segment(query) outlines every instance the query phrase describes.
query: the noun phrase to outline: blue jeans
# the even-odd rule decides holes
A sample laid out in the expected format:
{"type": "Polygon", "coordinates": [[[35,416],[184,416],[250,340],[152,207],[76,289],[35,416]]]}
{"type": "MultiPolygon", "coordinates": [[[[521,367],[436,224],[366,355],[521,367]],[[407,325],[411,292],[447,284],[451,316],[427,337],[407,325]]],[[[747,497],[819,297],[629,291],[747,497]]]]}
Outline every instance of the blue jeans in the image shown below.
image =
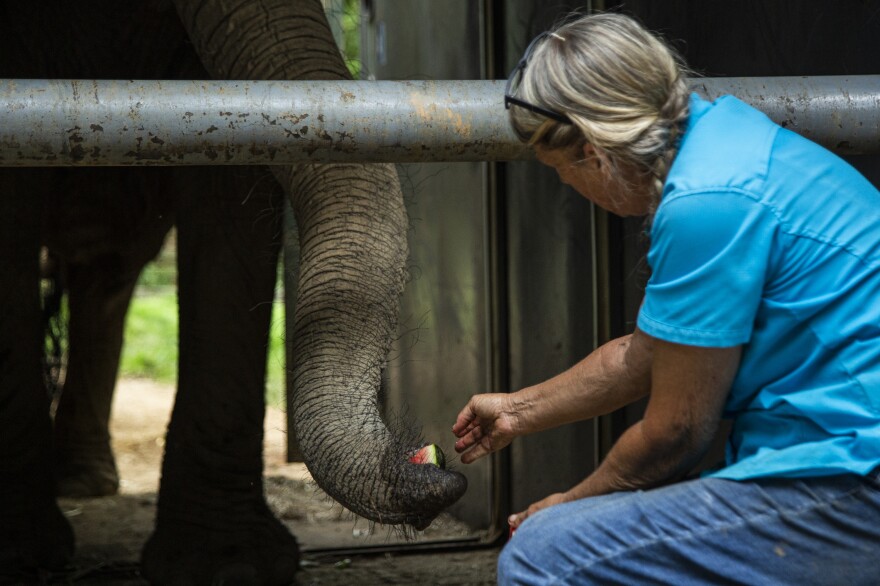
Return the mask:
{"type": "Polygon", "coordinates": [[[611,585],[686,584],[797,585],[880,585],[880,473],[864,477],[849,475],[804,479],[767,479],[743,482],[712,478],[692,480],[652,490],[612,494],[559,505],[540,511],[526,520],[503,549],[498,564],[498,584],[590,584],[611,585]]]}

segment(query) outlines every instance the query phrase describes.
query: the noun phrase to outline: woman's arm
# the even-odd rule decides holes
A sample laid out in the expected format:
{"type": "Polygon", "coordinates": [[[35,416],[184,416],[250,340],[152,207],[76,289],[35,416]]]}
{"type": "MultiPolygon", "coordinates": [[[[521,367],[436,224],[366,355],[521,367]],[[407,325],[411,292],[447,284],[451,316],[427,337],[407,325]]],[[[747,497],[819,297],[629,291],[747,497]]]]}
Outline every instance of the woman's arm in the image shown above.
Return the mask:
{"type": "Polygon", "coordinates": [[[652,353],[652,338],[638,330],[632,334],[612,341],[600,347],[568,370],[542,383],[508,394],[486,394],[474,396],[459,415],[452,431],[460,438],[455,445],[456,451],[462,453],[462,463],[469,463],[483,456],[506,446],[515,437],[602,415],[633,402],[647,394],[650,388],[652,353]]]}
{"type": "Polygon", "coordinates": [[[651,371],[653,339],[637,329],[633,334],[619,338],[605,344],[568,370],[548,380],[512,394],[511,398],[522,418],[525,433],[532,433],[606,414],[632,403],[648,394],[651,384],[651,371]]]}
{"type": "Polygon", "coordinates": [[[654,339],[650,397],[644,418],[624,433],[595,472],[567,492],[553,495],[532,505],[526,512],[515,515],[509,520],[514,528],[530,514],[547,506],[591,496],[619,491],[649,488],[681,478],[697,464],[709,447],[718,427],[724,403],[739,366],[741,347],[723,348],[705,348],[675,344],[654,339]]]}

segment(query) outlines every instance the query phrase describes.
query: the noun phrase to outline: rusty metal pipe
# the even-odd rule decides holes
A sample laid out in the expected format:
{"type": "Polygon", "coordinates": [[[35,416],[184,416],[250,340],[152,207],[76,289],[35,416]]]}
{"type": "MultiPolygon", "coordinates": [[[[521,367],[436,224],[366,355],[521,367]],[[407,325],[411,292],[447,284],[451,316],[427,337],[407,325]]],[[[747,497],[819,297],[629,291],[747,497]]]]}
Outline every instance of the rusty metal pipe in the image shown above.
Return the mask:
{"type": "Polygon", "coordinates": [[[299,162],[379,162],[500,160],[528,156],[509,128],[501,103],[502,83],[489,81],[414,82],[318,81],[140,81],[0,80],[0,166],[284,164],[299,162]]]}
{"type": "MultiPolygon", "coordinates": [[[[206,165],[287,164],[302,162],[397,162],[518,160],[532,156],[511,132],[503,105],[503,81],[154,81],[88,80],[0,80],[0,166],[206,165]]],[[[731,93],[767,112],[774,120],[836,151],[851,154],[880,152],[880,76],[795,78],[717,78],[693,80],[694,89],[710,97],[731,93]]]]}

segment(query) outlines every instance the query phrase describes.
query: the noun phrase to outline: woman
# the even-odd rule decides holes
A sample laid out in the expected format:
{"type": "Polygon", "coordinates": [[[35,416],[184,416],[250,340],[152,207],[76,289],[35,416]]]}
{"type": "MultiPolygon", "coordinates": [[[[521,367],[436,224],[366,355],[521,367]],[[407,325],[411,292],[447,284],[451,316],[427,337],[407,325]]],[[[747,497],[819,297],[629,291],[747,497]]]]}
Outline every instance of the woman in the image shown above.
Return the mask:
{"type": "Polygon", "coordinates": [[[510,77],[506,100],[514,130],[561,179],[594,203],[619,215],[649,215],[651,275],[634,333],[604,345],[563,374],[515,393],[474,395],[453,426],[464,464],[507,446],[515,437],[607,413],[647,395],[649,400],[643,419],[624,433],[598,468],[578,485],[540,501],[508,519],[515,532],[499,559],[499,582],[522,584],[740,583],[745,584],[876,584],[880,578],[880,227],[880,193],[845,162],[730,96],[710,103],[688,93],[682,65],[673,51],[627,16],[606,13],[577,19],[537,38],[510,77]],[[725,466],[698,479],[680,482],[704,455],[723,417],[733,420],[725,466]]]}

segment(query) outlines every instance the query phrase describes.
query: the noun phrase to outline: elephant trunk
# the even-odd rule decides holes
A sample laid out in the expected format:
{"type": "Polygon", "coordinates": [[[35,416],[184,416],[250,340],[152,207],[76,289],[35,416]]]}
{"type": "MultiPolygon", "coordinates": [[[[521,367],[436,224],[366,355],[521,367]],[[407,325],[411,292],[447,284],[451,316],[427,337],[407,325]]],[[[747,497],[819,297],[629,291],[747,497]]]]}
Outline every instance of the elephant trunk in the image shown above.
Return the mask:
{"type": "MultiPolygon", "coordinates": [[[[289,404],[294,413],[295,432],[306,463],[318,485],[349,509],[376,522],[423,527],[464,493],[467,484],[463,475],[430,465],[409,463],[407,456],[419,448],[417,436],[404,430],[390,431],[379,414],[377,398],[381,374],[396,329],[399,300],[406,276],[408,222],[397,175],[392,165],[305,165],[273,170],[291,199],[300,233],[301,262],[293,340],[293,388],[289,404]]],[[[255,0],[248,2],[226,0],[176,1],[178,13],[209,73],[219,79],[343,79],[349,77],[326,21],[321,3],[316,0],[255,0]]]]}
{"type": "Polygon", "coordinates": [[[379,414],[377,395],[382,369],[396,329],[399,298],[406,278],[408,220],[394,167],[385,165],[323,165],[295,169],[283,184],[291,186],[301,245],[301,265],[292,342],[294,391],[291,400],[297,437],[308,467],[322,488],[354,512],[382,523],[404,523],[423,528],[442,510],[460,497],[467,486],[463,476],[428,465],[411,464],[407,457],[419,447],[416,436],[404,429],[389,431],[379,414]]]}

